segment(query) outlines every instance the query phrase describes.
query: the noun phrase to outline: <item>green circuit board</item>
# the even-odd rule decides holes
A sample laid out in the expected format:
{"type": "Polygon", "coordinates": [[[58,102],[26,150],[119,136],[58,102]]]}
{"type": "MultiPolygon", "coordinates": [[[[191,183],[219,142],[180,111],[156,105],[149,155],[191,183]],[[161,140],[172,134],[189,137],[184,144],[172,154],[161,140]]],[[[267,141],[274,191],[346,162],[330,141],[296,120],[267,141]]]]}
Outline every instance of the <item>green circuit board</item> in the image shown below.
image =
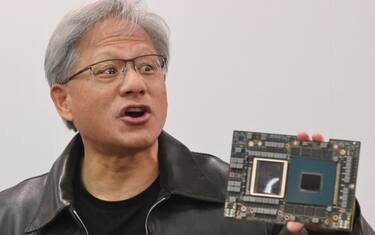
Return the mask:
{"type": "Polygon", "coordinates": [[[355,194],[360,147],[360,142],[354,141],[332,139],[326,142],[299,141],[296,136],[256,132],[234,131],[233,138],[224,215],[231,218],[284,224],[290,221],[296,221],[306,223],[316,224],[325,229],[348,231],[352,230],[354,213],[355,194]]]}

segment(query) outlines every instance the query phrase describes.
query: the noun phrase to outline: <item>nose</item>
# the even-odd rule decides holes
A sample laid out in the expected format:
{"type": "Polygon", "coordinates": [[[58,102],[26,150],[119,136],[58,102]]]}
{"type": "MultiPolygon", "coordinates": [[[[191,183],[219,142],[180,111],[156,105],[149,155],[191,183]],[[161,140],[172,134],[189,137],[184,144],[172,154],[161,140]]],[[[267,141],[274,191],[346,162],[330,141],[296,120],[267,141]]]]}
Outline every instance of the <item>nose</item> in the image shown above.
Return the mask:
{"type": "Polygon", "coordinates": [[[123,79],[121,79],[121,84],[119,89],[120,95],[125,96],[142,96],[146,93],[147,87],[145,82],[141,75],[137,73],[134,69],[134,66],[131,65],[131,63],[128,63],[124,72],[125,73],[123,79]]]}

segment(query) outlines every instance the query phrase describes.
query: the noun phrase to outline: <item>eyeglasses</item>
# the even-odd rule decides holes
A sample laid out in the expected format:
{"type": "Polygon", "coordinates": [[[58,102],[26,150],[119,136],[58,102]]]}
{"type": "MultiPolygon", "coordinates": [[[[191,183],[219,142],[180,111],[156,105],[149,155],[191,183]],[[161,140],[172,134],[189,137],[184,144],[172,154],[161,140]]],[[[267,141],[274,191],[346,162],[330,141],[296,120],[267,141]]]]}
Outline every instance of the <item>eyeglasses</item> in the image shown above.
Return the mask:
{"type": "Polygon", "coordinates": [[[67,83],[85,71],[90,70],[93,78],[97,80],[108,81],[114,80],[121,77],[125,74],[126,70],[126,65],[130,62],[132,62],[134,70],[143,77],[152,79],[152,78],[164,76],[166,71],[166,62],[167,60],[164,56],[156,54],[151,54],[147,55],[143,55],[136,57],[128,59],[110,59],[97,62],[86,67],[80,70],[69,77],[61,84],[65,84],[67,83]]]}

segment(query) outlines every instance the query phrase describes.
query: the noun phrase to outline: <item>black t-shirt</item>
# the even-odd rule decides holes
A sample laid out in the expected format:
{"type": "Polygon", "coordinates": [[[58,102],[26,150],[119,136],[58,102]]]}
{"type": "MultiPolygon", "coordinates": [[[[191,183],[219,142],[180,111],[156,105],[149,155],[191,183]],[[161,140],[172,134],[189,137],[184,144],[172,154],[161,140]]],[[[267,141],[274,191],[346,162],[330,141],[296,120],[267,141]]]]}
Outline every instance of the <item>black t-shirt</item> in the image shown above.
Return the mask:
{"type": "Polygon", "coordinates": [[[132,198],[122,201],[111,202],[98,199],[91,195],[84,187],[79,177],[76,177],[74,188],[75,202],[75,207],[80,217],[88,230],[90,235],[146,235],[145,224],[145,220],[148,212],[156,200],[160,189],[159,179],[156,179],[150,187],[140,194],[132,198]]]}

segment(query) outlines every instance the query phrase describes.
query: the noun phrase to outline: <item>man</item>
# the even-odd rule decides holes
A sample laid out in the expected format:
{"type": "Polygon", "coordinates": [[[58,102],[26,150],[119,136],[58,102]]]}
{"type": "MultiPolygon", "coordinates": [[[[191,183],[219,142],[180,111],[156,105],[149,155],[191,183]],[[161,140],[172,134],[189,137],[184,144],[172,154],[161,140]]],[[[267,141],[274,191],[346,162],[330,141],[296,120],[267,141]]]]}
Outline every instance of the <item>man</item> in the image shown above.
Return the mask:
{"type": "MultiPolygon", "coordinates": [[[[35,235],[56,234],[135,234],[174,235],[195,234],[199,235],[242,234],[282,234],[287,232],[283,226],[226,219],[222,216],[228,166],[213,156],[190,152],[184,145],[162,130],[167,115],[167,96],[165,82],[169,53],[167,31],[164,22],[157,16],[143,10],[137,3],[118,0],[100,0],[66,16],[53,34],[46,53],[45,65],[46,75],[51,88],[51,97],[59,114],[70,128],[79,132],[65,149],[48,174],[29,179],[0,194],[0,234],[8,235],[29,234],[35,235]]],[[[337,234],[374,234],[358,211],[354,232],[337,234]]],[[[303,225],[294,223],[287,226],[291,232],[301,230],[303,225]]],[[[322,234],[317,231],[308,234],[322,234]]]]}

